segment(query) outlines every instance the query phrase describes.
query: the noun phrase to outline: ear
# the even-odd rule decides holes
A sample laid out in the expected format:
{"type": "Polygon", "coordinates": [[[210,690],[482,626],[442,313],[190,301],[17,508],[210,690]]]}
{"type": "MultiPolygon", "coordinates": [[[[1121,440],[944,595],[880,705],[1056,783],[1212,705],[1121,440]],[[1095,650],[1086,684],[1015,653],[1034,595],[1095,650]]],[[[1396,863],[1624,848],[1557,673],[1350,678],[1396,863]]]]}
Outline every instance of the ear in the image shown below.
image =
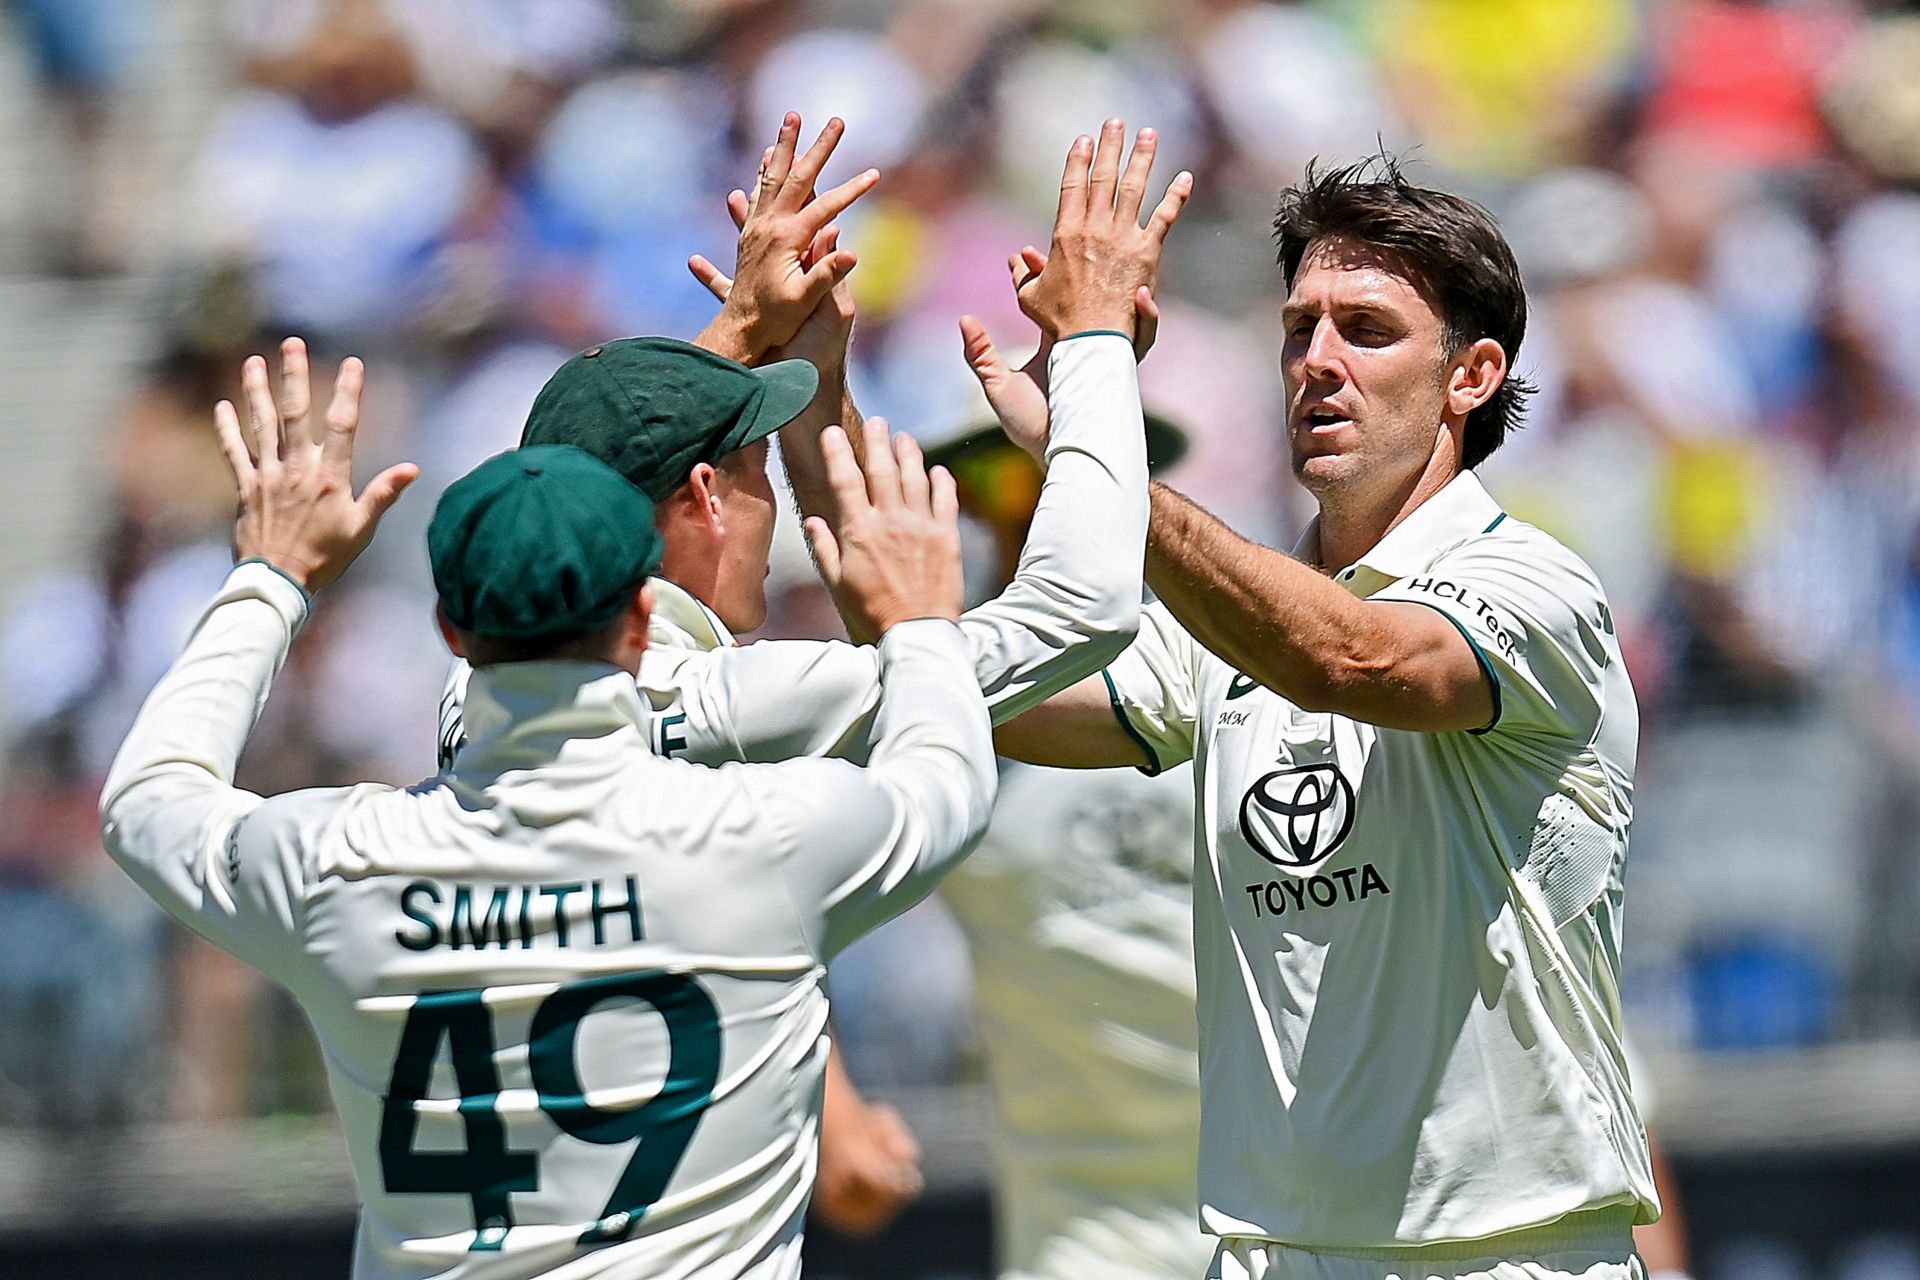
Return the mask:
{"type": "Polygon", "coordinates": [[[435,612],[435,619],[444,641],[455,656],[463,659],[468,656],[460,633],[447,618],[442,608],[436,603],[435,612]]]}
{"type": "Polygon", "coordinates": [[[1454,362],[1447,390],[1447,409],[1449,414],[1463,420],[1472,412],[1488,402],[1504,382],[1508,369],[1506,353],[1498,342],[1490,338],[1481,338],[1468,346],[1454,362]]]}
{"type": "Polygon", "coordinates": [[[718,472],[712,464],[702,461],[693,467],[683,488],[690,503],[690,514],[717,534],[723,530],[722,505],[717,489],[718,472]]]}
{"type": "Polygon", "coordinates": [[[655,592],[649,580],[636,591],[627,606],[615,661],[617,665],[637,674],[642,656],[647,648],[651,616],[655,605],[655,592]]]}

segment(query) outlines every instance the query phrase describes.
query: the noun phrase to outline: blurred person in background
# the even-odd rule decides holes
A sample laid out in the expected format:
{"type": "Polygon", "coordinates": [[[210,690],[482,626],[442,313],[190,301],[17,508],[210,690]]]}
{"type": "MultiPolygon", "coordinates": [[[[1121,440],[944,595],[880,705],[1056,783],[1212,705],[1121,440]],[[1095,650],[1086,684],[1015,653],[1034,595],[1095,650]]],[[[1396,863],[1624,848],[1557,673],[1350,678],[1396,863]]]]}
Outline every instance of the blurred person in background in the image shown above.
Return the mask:
{"type": "MultiPolygon", "coordinates": [[[[943,884],[940,895],[968,941],[981,1037],[998,1120],[992,1143],[996,1266],[1003,1277],[1191,1277],[1205,1268],[1214,1244],[1196,1225],[1199,1102],[1192,952],[1192,792],[1184,771],[1152,779],[1128,770],[1069,771],[1002,763],[1000,800],[982,846],[943,884]]],[[[927,432],[928,456],[954,473],[963,513],[987,529],[995,582],[1005,582],[1017,566],[1044,473],[995,423],[968,422],[951,439],[927,432]]],[[[868,1140],[861,1096],[850,1078],[830,1075],[821,1139],[823,1169],[868,1140]]],[[[827,1219],[873,1228],[903,1204],[823,1180],[815,1199],[827,1219]]],[[[972,367],[991,396],[1038,392],[1038,384],[1015,378],[990,345],[974,344],[972,367]]],[[[1164,418],[1147,416],[1149,467],[1163,469],[1186,452],[1186,436],[1164,418]]]]}
{"type": "Polygon", "coordinates": [[[155,24],[146,0],[6,0],[0,10],[22,37],[33,70],[54,109],[53,128],[48,131],[71,167],[52,166],[30,185],[30,221],[39,259],[60,275],[91,276],[124,271],[130,264],[140,195],[135,158],[113,145],[113,129],[126,111],[130,82],[144,55],[140,40],[155,24]]]}

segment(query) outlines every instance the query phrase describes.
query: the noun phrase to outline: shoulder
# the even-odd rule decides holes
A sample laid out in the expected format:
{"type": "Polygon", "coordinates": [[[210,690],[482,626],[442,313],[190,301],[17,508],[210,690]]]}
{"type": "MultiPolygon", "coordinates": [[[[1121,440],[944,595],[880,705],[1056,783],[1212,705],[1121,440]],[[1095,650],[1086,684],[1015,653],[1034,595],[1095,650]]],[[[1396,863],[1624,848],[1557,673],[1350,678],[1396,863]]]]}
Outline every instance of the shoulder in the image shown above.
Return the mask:
{"type": "Polygon", "coordinates": [[[1612,619],[1604,588],[1591,566],[1563,542],[1531,524],[1504,515],[1493,527],[1440,555],[1427,571],[1405,580],[1407,591],[1446,597],[1463,589],[1490,598],[1493,604],[1519,613],[1533,625],[1551,627],[1577,620],[1612,631],[1612,619]]]}

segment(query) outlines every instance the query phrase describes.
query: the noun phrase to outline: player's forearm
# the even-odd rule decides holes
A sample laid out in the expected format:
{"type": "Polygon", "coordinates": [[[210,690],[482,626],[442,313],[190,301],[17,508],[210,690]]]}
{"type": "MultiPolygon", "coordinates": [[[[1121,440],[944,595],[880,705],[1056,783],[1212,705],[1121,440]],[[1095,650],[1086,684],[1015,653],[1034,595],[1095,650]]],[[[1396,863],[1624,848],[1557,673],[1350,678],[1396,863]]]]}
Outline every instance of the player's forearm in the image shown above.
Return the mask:
{"type": "Polygon", "coordinates": [[[836,923],[836,948],[919,900],[978,842],[986,827],[997,791],[998,778],[986,709],[968,677],[965,647],[952,624],[927,619],[895,626],[879,643],[881,695],[875,723],[876,742],[864,775],[891,796],[897,811],[884,847],[861,874],[864,892],[855,896],[836,923]]]}
{"type": "Polygon", "coordinates": [[[1310,567],[1281,552],[1252,543],[1173,490],[1157,482],[1151,486],[1152,517],[1148,540],[1147,582],[1169,610],[1202,645],[1242,673],[1308,709],[1354,712],[1353,699],[1385,674],[1392,664],[1367,605],[1310,567]]]}
{"type": "Polygon", "coordinates": [[[781,455],[799,516],[827,515],[830,498],[819,435],[829,426],[840,425],[851,439],[858,439],[864,418],[855,404],[843,366],[821,367],[820,386],[808,410],[780,431],[781,455]]]}
{"type": "Polygon", "coordinates": [[[731,360],[750,365],[757,364],[765,352],[765,348],[754,341],[747,325],[725,305],[706,327],[692,339],[692,344],[731,360]]]}
{"type": "Polygon", "coordinates": [[[1051,430],[1045,482],[1014,577],[1002,594],[966,613],[961,621],[995,723],[1003,723],[1101,669],[1130,644],[1139,624],[1144,546],[1147,528],[1147,465],[1136,366],[1130,343],[1123,336],[1095,335],[1058,343],[1049,368],[1051,430]]]}
{"type": "Polygon", "coordinates": [[[303,594],[290,581],[260,563],[238,565],[201,619],[185,649],[147,699],[109,773],[101,804],[103,836],[107,850],[149,891],[166,903],[193,899],[211,879],[208,861],[219,854],[219,836],[259,803],[259,798],[231,786],[237,762],[307,609],[303,594]]]}

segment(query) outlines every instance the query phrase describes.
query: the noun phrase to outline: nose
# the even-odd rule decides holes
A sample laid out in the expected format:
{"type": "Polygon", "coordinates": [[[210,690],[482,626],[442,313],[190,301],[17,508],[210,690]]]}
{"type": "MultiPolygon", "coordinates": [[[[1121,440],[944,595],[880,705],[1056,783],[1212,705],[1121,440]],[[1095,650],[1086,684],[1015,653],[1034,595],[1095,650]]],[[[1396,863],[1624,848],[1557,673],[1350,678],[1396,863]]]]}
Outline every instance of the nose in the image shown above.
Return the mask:
{"type": "Polygon", "coordinates": [[[1304,373],[1311,379],[1324,379],[1336,376],[1338,372],[1339,339],[1337,327],[1329,316],[1322,316],[1317,320],[1302,357],[1304,373]]]}

